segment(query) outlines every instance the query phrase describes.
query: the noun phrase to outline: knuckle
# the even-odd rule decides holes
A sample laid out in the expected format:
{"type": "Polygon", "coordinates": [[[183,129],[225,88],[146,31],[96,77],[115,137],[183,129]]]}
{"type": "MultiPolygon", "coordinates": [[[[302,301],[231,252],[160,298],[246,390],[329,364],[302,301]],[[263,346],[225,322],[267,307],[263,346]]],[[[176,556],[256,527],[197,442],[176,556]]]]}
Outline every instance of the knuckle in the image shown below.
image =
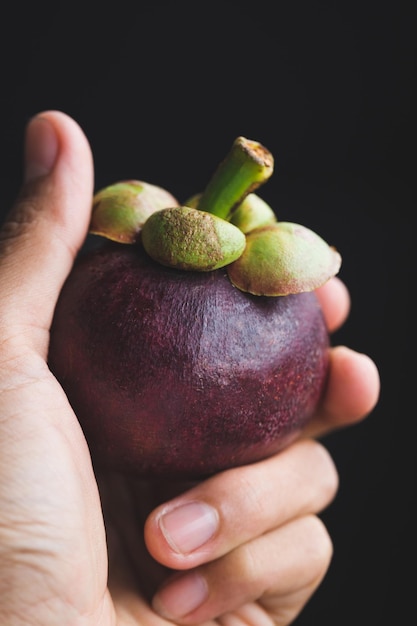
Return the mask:
{"type": "Polygon", "coordinates": [[[329,534],[324,524],[320,518],[314,515],[304,517],[304,538],[303,547],[305,555],[310,565],[310,570],[312,578],[321,578],[327,570],[333,556],[333,543],[329,534]]]}
{"type": "Polygon", "coordinates": [[[321,469],[322,485],[322,490],[328,501],[332,500],[334,496],[335,496],[339,486],[339,476],[333,460],[329,452],[323,445],[316,442],[316,448],[317,460],[321,469]]]}
{"type": "Polygon", "coordinates": [[[265,568],[267,571],[270,566],[256,546],[256,543],[249,543],[232,552],[227,559],[227,563],[226,568],[231,580],[239,581],[239,594],[243,597],[250,597],[254,598],[261,594],[263,590],[265,568]]]}
{"type": "Polygon", "coordinates": [[[264,519],[265,515],[265,500],[263,497],[263,486],[260,485],[256,475],[248,471],[235,475],[235,485],[236,493],[241,494],[241,499],[245,507],[252,517],[258,519],[264,519]]]}
{"type": "Polygon", "coordinates": [[[25,233],[28,227],[36,218],[39,213],[35,202],[28,198],[21,197],[7,217],[2,226],[0,232],[0,242],[2,246],[7,246],[8,243],[13,241],[18,237],[25,233]]]}
{"type": "Polygon", "coordinates": [[[303,467],[308,471],[310,477],[315,481],[318,488],[314,493],[319,496],[321,507],[329,504],[335,496],[339,487],[339,477],[337,469],[333,460],[327,449],[320,443],[314,440],[309,440],[304,442],[304,446],[307,446],[309,454],[309,463],[304,463],[303,467]]]}
{"type": "Polygon", "coordinates": [[[256,466],[248,466],[231,469],[216,478],[212,486],[215,500],[223,518],[230,521],[235,518],[237,509],[239,513],[238,524],[243,523],[249,532],[255,532],[259,525],[259,520],[265,520],[268,516],[268,503],[270,499],[268,496],[270,489],[270,481],[263,480],[263,475],[256,466]],[[256,528],[253,528],[252,521],[256,524],[256,528]]]}

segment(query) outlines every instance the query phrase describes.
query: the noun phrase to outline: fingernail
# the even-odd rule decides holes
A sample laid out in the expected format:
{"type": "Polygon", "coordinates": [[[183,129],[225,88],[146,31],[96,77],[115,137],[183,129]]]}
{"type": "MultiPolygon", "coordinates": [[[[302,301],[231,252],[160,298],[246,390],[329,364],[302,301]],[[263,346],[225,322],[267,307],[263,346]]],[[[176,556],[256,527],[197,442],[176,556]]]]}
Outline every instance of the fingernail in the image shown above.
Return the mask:
{"type": "Polygon", "coordinates": [[[217,511],[212,507],[202,502],[190,502],[162,514],[158,521],[161,530],[166,540],[174,551],[181,554],[187,554],[195,550],[203,545],[215,534],[219,523],[217,511]]]}
{"type": "Polygon", "coordinates": [[[58,151],[58,139],[54,128],[50,122],[45,118],[39,116],[33,118],[28,124],[26,129],[24,163],[25,161],[25,171],[24,176],[25,182],[30,182],[49,173],[54,165],[58,151]]]}
{"type": "Polygon", "coordinates": [[[208,598],[208,588],[205,579],[195,572],[192,572],[174,580],[160,590],[153,598],[153,607],[155,611],[165,618],[171,620],[181,618],[190,613],[201,605],[208,598]]]}

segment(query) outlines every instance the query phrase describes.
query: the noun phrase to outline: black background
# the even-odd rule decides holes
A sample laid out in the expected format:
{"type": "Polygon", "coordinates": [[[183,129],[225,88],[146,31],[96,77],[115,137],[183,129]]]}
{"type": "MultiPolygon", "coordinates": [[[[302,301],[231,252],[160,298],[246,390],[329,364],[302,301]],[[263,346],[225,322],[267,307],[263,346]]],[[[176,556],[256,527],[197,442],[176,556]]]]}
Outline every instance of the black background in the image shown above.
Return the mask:
{"type": "Polygon", "coordinates": [[[407,2],[333,1],[252,2],[238,1],[177,2],[117,2],[77,5],[69,3],[32,3],[2,10],[0,49],[0,166],[2,213],[12,204],[20,185],[23,131],[27,120],[40,110],[58,108],[73,116],[82,126],[93,148],[97,188],[124,178],[138,178],[167,188],[181,201],[201,189],[238,134],[264,143],[275,156],[275,173],[258,193],[273,206],[279,219],[300,222],[314,229],[342,252],[343,264],[340,274],[350,288],[353,303],[349,320],[332,340],[372,355],[380,370],[383,390],[377,407],[364,423],[327,437],[325,442],[335,459],[342,480],[337,498],[323,514],[334,543],[335,556],[324,582],[296,622],[297,626],[409,624],[414,614],[415,577],[415,376],[412,296],[415,289],[416,187],[416,4],[407,2]]]}

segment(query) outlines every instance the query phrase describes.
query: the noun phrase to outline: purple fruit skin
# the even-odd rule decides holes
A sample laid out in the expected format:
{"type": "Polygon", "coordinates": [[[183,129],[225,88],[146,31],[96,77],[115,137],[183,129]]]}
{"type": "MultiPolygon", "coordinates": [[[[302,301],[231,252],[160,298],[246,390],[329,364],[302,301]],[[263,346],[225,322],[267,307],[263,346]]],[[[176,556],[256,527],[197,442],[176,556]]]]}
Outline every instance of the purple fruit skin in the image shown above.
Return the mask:
{"type": "Polygon", "coordinates": [[[313,292],[281,297],[259,297],[245,293],[232,286],[224,269],[208,272],[187,272],[161,266],[150,259],[139,246],[124,246],[110,242],[103,247],[89,252],[78,259],[60,294],[51,331],[49,365],[66,392],[84,431],[95,464],[145,477],[198,479],[227,468],[257,461],[279,451],[293,440],[312,415],[324,392],[328,370],[329,336],[317,298],[313,292]]]}

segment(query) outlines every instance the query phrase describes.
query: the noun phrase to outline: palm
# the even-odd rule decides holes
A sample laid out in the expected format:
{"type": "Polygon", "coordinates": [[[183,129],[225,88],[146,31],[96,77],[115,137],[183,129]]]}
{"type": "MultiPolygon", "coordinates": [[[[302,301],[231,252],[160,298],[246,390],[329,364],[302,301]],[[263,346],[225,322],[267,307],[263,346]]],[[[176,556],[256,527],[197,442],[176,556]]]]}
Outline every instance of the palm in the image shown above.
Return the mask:
{"type": "MultiPolygon", "coordinates": [[[[12,464],[0,474],[0,508],[2,512],[2,527],[10,525],[10,531],[2,539],[2,548],[24,553],[24,572],[18,560],[15,566],[25,592],[24,604],[46,606],[44,599],[45,589],[52,588],[55,595],[54,603],[65,605],[64,615],[108,614],[102,625],[114,626],[113,612],[139,611],[141,625],[162,623],[149,609],[145,597],[151,590],[156,578],[151,579],[149,565],[152,561],[145,551],[143,540],[143,524],[134,508],[130,484],[115,476],[101,476],[99,494],[87,447],[77,421],[60,387],[37,357],[25,360],[24,370],[15,373],[14,387],[2,389],[0,408],[2,419],[0,426],[1,458],[7,459],[6,443],[10,438],[10,426],[13,422],[13,439],[21,442],[12,464]],[[107,591],[108,553],[109,557],[113,604],[107,591]],[[33,415],[39,410],[43,419],[34,425],[33,415]],[[11,412],[17,405],[21,407],[19,416],[11,412]],[[30,519],[20,525],[18,521],[27,515],[30,519]],[[141,618],[149,614],[149,622],[141,618]],[[104,522],[100,495],[103,501],[104,522]],[[143,588],[143,597],[137,590],[143,588]],[[134,592],[126,595],[129,588],[134,592]]],[[[122,616],[117,624],[125,624],[122,616]]],[[[13,577],[13,566],[8,574],[13,577]]]]}

